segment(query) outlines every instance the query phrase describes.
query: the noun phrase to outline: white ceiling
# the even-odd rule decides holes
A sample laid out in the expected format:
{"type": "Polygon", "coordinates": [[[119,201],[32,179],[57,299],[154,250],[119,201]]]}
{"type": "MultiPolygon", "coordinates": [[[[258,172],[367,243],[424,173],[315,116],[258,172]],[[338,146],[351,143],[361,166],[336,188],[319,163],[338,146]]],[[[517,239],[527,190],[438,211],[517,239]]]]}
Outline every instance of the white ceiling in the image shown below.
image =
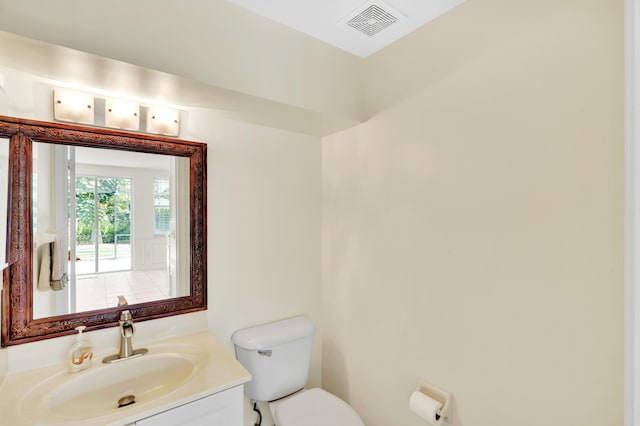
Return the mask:
{"type": "Polygon", "coordinates": [[[347,0],[227,0],[244,8],[361,57],[366,57],[399,39],[465,1],[461,0],[347,0]],[[367,36],[346,24],[356,11],[374,4],[398,16],[397,21],[372,36],[367,36]]]}

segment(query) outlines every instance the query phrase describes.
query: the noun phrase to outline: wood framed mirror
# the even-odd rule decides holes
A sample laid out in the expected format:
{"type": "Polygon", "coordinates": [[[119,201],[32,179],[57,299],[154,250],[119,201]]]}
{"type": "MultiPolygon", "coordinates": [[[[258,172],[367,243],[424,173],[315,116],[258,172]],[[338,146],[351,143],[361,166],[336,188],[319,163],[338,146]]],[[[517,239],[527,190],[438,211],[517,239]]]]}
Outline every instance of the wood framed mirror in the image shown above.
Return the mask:
{"type": "Polygon", "coordinates": [[[7,261],[10,267],[5,270],[2,297],[2,347],[75,333],[74,328],[81,325],[93,330],[117,325],[120,311],[130,309],[135,320],[141,321],[207,309],[206,196],[206,144],[149,135],[58,123],[42,122],[0,116],[0,140],[8,141],[7,261]],[[126,276],[149,274],[154,262],[145,262],[145,256],[153,258],[167,257],[165,278],[160,278],[162,286],[152,280],[146,283],[152,287],[163,287],[167,292],[146,298],[138,293],[126,296],[115,273],[126,276]],[[102,278],[101,297],[107,299],[106,306],[86,304],[80,309],[78,301],[78,276],[85,276],[83,286],[96,277],[102,278]],[[153,181],[153,187],[145,187],[139,182],[150,177],[141,172],[147,162],[155,165],[148,170],[160,170],[155,164],[170,163],[172,172],[155,171],[160,178],[153,181]],[[64,282],[67,293],[54,286],[56,268],[63,264],[69,280],[64,282]],[[164,216],[166,223],[155,226],[151,237],[138,237],[149,222],[156,222],[164,216]],[[76,163],[75,154],[84,158],[101,158],[101,165],[76,163]],[[145,196],[154,206],[145,206],[136,198],[145,196]],[[94,204],[94,224],[85,209],[94,204]],[[137,215],[138,223],[123,223],[123,217],[130,220],[137,215]],[[60,162],[65,165],[63,173],[54,166],[60,162]],[[130,257],[128,264],[122,260],[127,251],[130,257]],[[100,257],[102,252],[109,253],[107,261],[100,257]],[[58,151],[65,152],[61,161],[56,155],[58,151]],[[100,206],[106,206],[107,213],[99,213],[100,206]],[[74,175],[77,170],[84,170],[83,175],[74,175]],[[131,172],[120,172],[128,166],[131,172]]]}

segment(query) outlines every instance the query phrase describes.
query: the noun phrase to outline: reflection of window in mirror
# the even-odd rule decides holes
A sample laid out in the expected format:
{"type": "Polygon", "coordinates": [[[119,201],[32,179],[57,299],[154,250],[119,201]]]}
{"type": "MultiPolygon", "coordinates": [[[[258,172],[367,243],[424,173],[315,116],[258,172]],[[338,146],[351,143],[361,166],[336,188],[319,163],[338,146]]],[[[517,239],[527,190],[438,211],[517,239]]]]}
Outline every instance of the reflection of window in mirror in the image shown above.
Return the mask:
{"type": "Polygon", "coordinates": [[[123,296],[129,304],[133,304],[189,295],[190,248],[189,221],[189,159],[179,157],[40,143],[34,143],[33,205],[34,241],[34,286],[33,309],[35,318],[115,307],[123,296]],[[68,277],[63,286],[56,283],[56,270],[68,277]]]}
{"type": "Polygon", "coordinates": [[[126,271],[132,269],[131,258],[131,178],[116,176],[75,175],[75,239],[76,273],[78,277],[105,272],[126,271]]]}
{"type": "Polygon", "coordinates": [[[170,194],[169,179],[158,178],[154,178],[154,231],[156,235],[166,235],[170,230],[170,217],[171,219],[170,202],[171,199],[170,194]]]}

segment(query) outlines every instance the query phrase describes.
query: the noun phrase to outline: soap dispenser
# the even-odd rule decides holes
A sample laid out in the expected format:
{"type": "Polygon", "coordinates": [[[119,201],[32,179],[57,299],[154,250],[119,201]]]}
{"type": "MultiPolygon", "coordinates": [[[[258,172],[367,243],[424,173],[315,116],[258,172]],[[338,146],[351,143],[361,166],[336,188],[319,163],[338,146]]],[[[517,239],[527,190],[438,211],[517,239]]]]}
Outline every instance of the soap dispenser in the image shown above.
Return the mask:
{"type": "Polygon", "coordinates": [[[84,370],[92,366],[93,349],[91,344],[88,340],[84,339],[83,332],[86,327],[84,326],[80,326],[75,328],[79,333],[76,337],[76,341],[72,346],[69,353],[68,363],[70,372],[76,372],[84,370]]]}

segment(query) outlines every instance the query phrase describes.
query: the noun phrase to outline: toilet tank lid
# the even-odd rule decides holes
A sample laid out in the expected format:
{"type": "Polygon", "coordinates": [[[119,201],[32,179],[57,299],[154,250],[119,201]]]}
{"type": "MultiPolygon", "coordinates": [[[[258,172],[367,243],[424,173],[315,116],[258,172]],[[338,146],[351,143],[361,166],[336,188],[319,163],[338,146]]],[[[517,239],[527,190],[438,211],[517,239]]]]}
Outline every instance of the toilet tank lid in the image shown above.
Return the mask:
{"type": "Polygon", "coordinates": [[[250,350],[260,350],[272,347],[291,341],[314,335],[315,328],[312,322],[304,317],[300,316],[257,326],[247,328],[236,331],[232,336],[232,340],[235,345],[242,348],[250,350]]]}

